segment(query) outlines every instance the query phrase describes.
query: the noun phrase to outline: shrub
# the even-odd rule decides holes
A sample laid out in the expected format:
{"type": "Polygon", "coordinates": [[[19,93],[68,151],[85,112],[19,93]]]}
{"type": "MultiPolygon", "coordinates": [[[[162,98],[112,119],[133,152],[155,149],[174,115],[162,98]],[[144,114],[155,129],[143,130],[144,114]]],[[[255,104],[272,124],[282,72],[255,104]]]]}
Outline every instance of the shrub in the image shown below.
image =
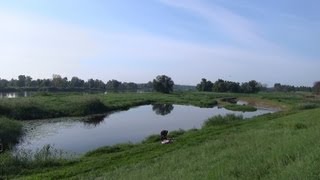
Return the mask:
{"type": "Polygon", "coordinates": [[[236,111],[248,112],[252,112],[257,110],[258,109],[252,106],[244,105],[231,104],[227,104],[229,105],[226,105],[223,107],[229,110],[236,111]]]}
{"type": "Polygon", "coordinates": [[[124,143],[122,144],[117,144],[113,146],[108,146],[102,147],[92,151],[87,152],[85,156],[92,156],[102,154],[106,154],[119,152],[132,148],[134,145],[130,143],[124,143]]]}
{"type": "Polygon", "coordinates": [[[306,129],[307,127],[308,126],[302,123],[296,123],[294,126],[294,128],[298,130],[299,129],[306,129]]]}
{"type": "Polygon", "coordinates": [[[298,105],[298,109],[302,110],[313,109],[319,107],[317,104],[311,103],[306,103],[298,105]]]}
{"type": "Polygon", "coordinates": [[[243,119],[242,115],[237,116],[233,114],[228,114],[225,116],[220,116],[222,115],[215,116],[211,118],[210,118],[206,121],[205,122],[203,126],[204,128],[207,127],[218,125],[222,125],[229,124],[240,120],[244,120],[243,119]]]}
{"type": "Polygon", "coordinates": [[[8,119],[6,118],[0,118],[0,138],[5,148],[7,148],[12,144],[13,144],[17,143],[22,134],[23,134],[22,127],[21,123],[17,121],[8,119]]]}

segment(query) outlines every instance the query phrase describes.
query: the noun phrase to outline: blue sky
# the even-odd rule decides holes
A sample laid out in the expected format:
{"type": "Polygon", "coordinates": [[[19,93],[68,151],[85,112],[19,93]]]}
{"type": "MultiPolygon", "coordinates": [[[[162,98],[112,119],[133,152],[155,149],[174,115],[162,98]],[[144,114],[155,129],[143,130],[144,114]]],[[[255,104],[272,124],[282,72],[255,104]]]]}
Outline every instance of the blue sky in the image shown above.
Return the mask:
{"type": "Polygon", "coordinates": [[[254,79],[271,86],[275,83],[312,86],[313,82],[320,79],[320,11],[320,0],[284,0],[280,1],[226,0],[112,0],[108,1],[98,0],[5,0],[0,2],[0,78],[10,79],[15,78],[20,74],[30,75],[35,78],[49,78],[54,74],[70,77],[77,76],[83,79],[96,78],[104,80],[116,79],[122,81],[145,82],[153,79],[156,75],[165,74],[171,77],[178,84],[196,85],[203,77],[213,81],[219,78],[227,80],[242,82],[254,79]]]}

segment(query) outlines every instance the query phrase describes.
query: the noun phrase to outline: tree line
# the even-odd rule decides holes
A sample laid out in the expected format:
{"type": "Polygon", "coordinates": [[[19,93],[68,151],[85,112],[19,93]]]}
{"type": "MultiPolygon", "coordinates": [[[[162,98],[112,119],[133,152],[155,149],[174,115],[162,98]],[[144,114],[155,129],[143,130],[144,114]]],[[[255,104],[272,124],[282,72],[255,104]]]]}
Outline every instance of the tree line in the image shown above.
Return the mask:
{"type": "Polygon", "coordinates": [[[275,83],[273,89],[272,89],[273,91],[282,92],[294,92],[299,91],[312,92],[313,88],[312,87],[300,86],[284,85],[283,85],[279,83],[275,83]]]}
{"type": "Polygon", "coordinates": [[[320,91],[320,81],[316,82],[315,82],[313,87],[301,86],[283,85],[279,83],[275,83],[273,87],[269,88],[265,85],[261,84],[261,83],[254,80],[253,80],[246,82],[240,84],[239,82],[228,81],[220,79],[214,82],[208,81],[207,79],[203,78],[199,84],[197,84],[196,88],[198,91],[217,92],[222,92],[243,93],[256,93],[260,91],[265,91],[286,92],[294,92],[299,91],[310,92],[315,91],[313,92],[319,93],[320,91]]]}
{"type": "Polygon", "coordinates": [[[106,84],[102,80],[96,79],[92,79],[84,80],[75,76],[70,79],[70,81],[67,77],[63,77],[60,75],[54,74],[51,79],[33,79],[32,77],[23,75],[19,75],[17,79],[13,79],[9,80],[3,79],[0,78],[0,91],[4,91],[27,90],[38,90],[61,91],[80,91],[84,90],[117,91],[136,91],[140,89],[147,90],[152,90],[153,86],[152,81],[144,84],[138,84],[131,82],[121,82],[117,80],[109,80],[106,84]]]}
{"type": "Polygon", "coordinates": [[[262,84],[254,80],[248,81],[250,82],[245,82],[241,84],[238,82],[228,81],[220,79],[219,79],[213,83],[213,82],[206,80],[208,79],[202,78],[201,82],[199,84],[198,83],[196,87],[198,91],[217,92],[223,92],[242,93],[256,93],[260,91],[266,87],[262,85],[262,84]]]}
{"type": "Polygon", "coordinates": [[[242,83],[218,79],[214,83],[204,78],[202,78],[200,83],[196,85],[196,88],[192,88],[195,86],[189,86],[175,85],[172,79],[165,75],[160,75],[151,81],[139,84],[131,82],[123,82],[116,80],[110,80],[106,83],[98,79],[89,79],[86,81],[75,76],[70,79],[54,74],[51,79],[33,79],[31,76],[19,75],[17,79],[6,80],[0,78],[0,91],[5,92],[5,91],[28,90],[35,91],[39,90],[54,91],[80,91],[87,90],[110,91],[149,91],[153,91],[165,93],[170,93],[174,90],[194,90],[212,92],[221,92],[244,93],[256,93],[260,91],[277,91],[284,92],[305,91],[309,92],[313,91],[318,94],[320,94],[320,81],[315,82],[313,87],[300,86],[298,87],[276,83],[273,88],[268,88],[264,85],[254,80],[242,83]]]}

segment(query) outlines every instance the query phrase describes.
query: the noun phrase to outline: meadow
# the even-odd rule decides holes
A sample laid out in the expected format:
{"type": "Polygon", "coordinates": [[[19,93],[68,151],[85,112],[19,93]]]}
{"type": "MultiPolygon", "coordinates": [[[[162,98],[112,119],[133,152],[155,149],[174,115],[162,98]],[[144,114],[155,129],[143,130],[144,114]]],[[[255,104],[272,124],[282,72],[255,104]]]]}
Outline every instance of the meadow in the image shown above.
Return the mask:
{"type": "Polygon", "coordinates": [[[94,95],[104,104],[112,104],[114,108],[124,107],[123,105],[139,105],[139,103],[164,102],[170,102],[202,105],[214,101],[219,102],[219,98],[227,96],[243,99],[252,104],[279,107],[283,110],[276,113],[263,115],[247,120],[231,115],[224,117],[219,116],[208,119],[201,129],[194,129],[187,131],[179,130],[174,132],[170,132],[169,136],[174,138],[174,143],[166,145],[159,144],[159,135],[152,135],[144,141],[138,144],[123,144],[107,147],[102,147],[81,157],[69,159],[60,156],[57,150],[46,148],[37,154],[36,158],[25,155],[18,157],[6,153],[1,155],[0,171],[3,178],[24,179],[126,179],[251,179],[319,179],[320,175],[320,142],[318,141],[320,124],[320,111],[319,107],[320,101],[318,97],[302,93],[261,93],[253,95],[218,94],[212,93],[191,93],[187,94],[160,95],[156,94],[137,95],[127,94],[111,94],[112,98],[105,98],[101,95],[94,95]],[[129,98],[133,103],[125,103],[129,98]],[[118,101],[121,97],[124,101],[118,101]]]}

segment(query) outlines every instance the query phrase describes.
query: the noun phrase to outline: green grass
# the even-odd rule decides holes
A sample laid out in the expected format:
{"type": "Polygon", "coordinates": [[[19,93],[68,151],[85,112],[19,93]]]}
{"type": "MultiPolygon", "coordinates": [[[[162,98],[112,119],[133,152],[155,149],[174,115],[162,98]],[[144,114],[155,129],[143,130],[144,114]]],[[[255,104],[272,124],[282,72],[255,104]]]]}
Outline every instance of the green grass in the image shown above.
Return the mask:
{"type": "Polygon", "coordinates": [[[39,94],[29,97],[10,99],[2,99],[0,102],[0,115],[19,120],[40,119],[73,116],[82,116],[103,113],[116,110],[125,110],[135,106],[157,103],[160,104],[188,104],[203,107],[212,107],[217,105],[216,98],[220,97],[220,94],[208,93],[177,93],[171,94],[149,93],[137,94],[139,93],[110,93],[106,95],[102,94],[92,94],[70,93],[61,93],[51,94],[45,93],[47,94],[39,94]]]}
{"type": "MultiPolygon", "coordinates": [[[[255,95],[241,95],[245,99],[256,102],[262,102],[274,105],[286,106],[289,110],[261,116],[246,120],[230,114],[225,117],[218,116],[209,119],[200,130],[193,129],[188,131],[181,130],[170,132],[169,137],[174,137],[174,143],[162,146],[159,141],[159,135],[153,135],[139,144],[120,144],[108,147],[102,147],[83,156],[79,159],[69,160],[46,155],[48,151],[44,150],[40,158],[33,158],[15,157],[6,153],[0,155],[0,165],[1,171],[0,178],[25,179],[200,179],[320,179],[320,173],[320,130],[320,118],[319,99],[310,99],[303,94],[269,93],[262,93],[255,95]]],[[[125,108],[146,103],[168,103],[173,102],[178,104],[209,105],[217,99],[228,96],[233,97],[240,97],[233,94],[201,93],[179,93],[167,95],[152,93],[144,94],[115,94],[87,96],[84,98],[97,99],[109,109],[125,108]]],[[[69,104],[76,102],[75,98],[83,102],[82,96],[78,94],[72,95],[51,95],[53,101],[62,101],[61,110],[66,110],[64,103],[69,104]]],[[[46,108],[58,108],[52,102],[46,108]]],[[[39,96],[46,102],[48,97],[39,96]]]]}
{"type": "MultiPolygon", "coordinates": [[[[77,161],[67,164],[62,164],[53,167],[35,168],[24,171],[18,176],[14,174],[7,175],[11,178],[34,179],[92,179],[96,178],[119,179],[200,179],[244,179],[318,179],[320,175],[320,144],[319,140],[320,132],[320,109],[314,109],[297,112],[282,112],[260,116],[249,121],[229,116],[227,123],[208,123],[203,129],[177,133],[174,144],[162,145],[157,141],[150,140],[136,145],[126,144],[102,148],[89,153],[77,161]]],[[[223,117],[217,119],[223,122],[223,117]]],[[[208,121],[218,121],[212,119],[208,121]]]]}
{"type": "Polygon", "coordinates": [[[246,105],[229,104],[228,104],[222,107],[224,107],[224,108],[229,110],[236,111],[248,112],[252,112],[257,110],[258,109],[252,106],[246,105]]]}
{"type": "Polygon", "coordinates": [[[19,139],[22,135],[22,126],[20,122],[13,120],[5,118],[0,117],[0,144],[1,142],[6,150],[9,146],[10,146],[18,142],[19,139]]]}

